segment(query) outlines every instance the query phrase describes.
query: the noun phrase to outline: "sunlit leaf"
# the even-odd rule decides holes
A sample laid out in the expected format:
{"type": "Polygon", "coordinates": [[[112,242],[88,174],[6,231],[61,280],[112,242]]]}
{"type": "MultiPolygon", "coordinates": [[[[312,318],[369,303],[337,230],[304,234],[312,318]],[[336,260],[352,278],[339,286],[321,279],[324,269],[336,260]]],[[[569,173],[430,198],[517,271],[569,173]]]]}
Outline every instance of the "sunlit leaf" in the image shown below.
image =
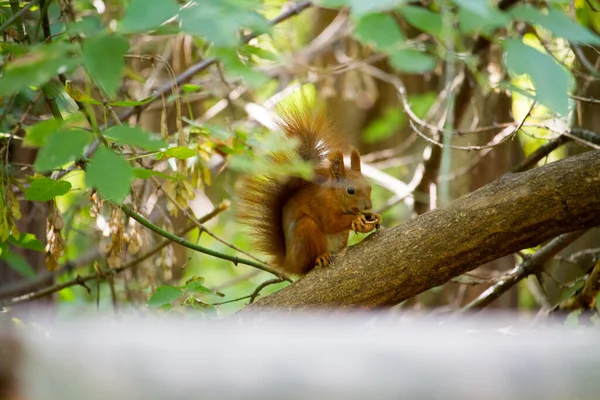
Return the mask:
{"type": "Polygon", "coordinates": [[[30,233],[24,233],[20,235],[18,239],[11,235],[9,237],[8,242],[16,246],[27,249],[37,251],[44,251],[44,247],[43,243],[39,240],[37,238],[34,234],[30,233]]]}
{"type": "Polygon", "coordinates": [[[535,98],[542,104],[561,115],[567,115],[569,102],[568,91],[572,81],[570,73],[557,64],[553,58],[546,54],[540,52],[516,39],[505,40],[503,45],[506,52],[506,63],[509,70],[516,74],[527,74],[531,79],[536,90],[536,94],[535,98]]]}
{"type": "Polygon", "coordinates": [[[156,290],[151,296],[148,300],[147,305],[152,308],[156,308],[170,303],[178,298],[183,295],[183,291],[178,288],[171,286],[158,286],[156,290]]]}
{"type": "Polygon", "coordinates": [[[116,202],[121,204],[125,198],[129,193],[131,184],[134,178],[133,170],[129,163],[114,152],[104,147],[100,147],[93,156],[86,170],[86,182],[88,186],[95,188],[102,197],[116,202]]]}
{"type": "Polygon", "coordinates": [[[168,149],[161,154],[159,158],[167,158],[186,159],[195,156],[196,154],[193,150],[187,147],[179,146],[177,147],[173,147],[168,149]]]}
{"type": "Polygon", "coordinates": [[[144,131],[140,128],[132,126],[122,125],[117,125],[105,131],[104,136],[123,144],[140,147],[149,150],[159,150],[167,147],[167,143],[157,134],[149,133],[144,131]]]}
{"type": "Polygon", "coordinates": [[[58,168],[81,157],[85,147],[91,140],[91,133],[80,129],[72,129],[70,130],[63,130],[49,134],[46,139],[46,143],[39,151],[34,165],[35,171],[42,172],[58,168]]]}
{"type": "Polygon", "coordinates": [[[38,176],[33,181],[25,193],[26,200],[37,201],[48,201],[58,196],[66,194],[71,188],[71,183],[67,181],[53,179],[42,176],[38,176]]]}

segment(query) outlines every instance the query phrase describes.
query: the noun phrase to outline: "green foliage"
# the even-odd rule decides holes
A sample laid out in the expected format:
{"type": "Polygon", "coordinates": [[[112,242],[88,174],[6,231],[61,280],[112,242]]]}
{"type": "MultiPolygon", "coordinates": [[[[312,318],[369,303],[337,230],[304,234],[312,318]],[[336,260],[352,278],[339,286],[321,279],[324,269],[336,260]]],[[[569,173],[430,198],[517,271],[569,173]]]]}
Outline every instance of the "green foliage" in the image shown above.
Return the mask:
{"type": "Polygon", "coordinates": [[[147,303],[149,307],[155,308],[163,306],[169,304],[183,295],[183,291],[181,289],[171,286],[161,286],[156,288],[155,292],[149,298],[147,303]]]}
{"type": "Polygon", "coordinates": [[[549,56],[538,51],[531,47],[524,44],[520,41],[512,39],[504,42],[504,48],[507,54],[507,58],[506,62],[509,69],[516,74],[528,74],[532,80],[536,90],[535,99],[561,115],[566,115],[568,112],[568,90],[572,82],[569,72],[560,66],[549,56]]]}
{"type": "Polygon", "coordinates": [[[84,64],[93,80],[107,93],[110,98],[115,96],[120,85],[121,79],[125,64],[124,57],[129,47],[127,40],[122,37],[114,35],[108,35],[87,39],[83,44],[83,58],[84,64]]]}
{"type": "Polygon", "coordinates": [[[400,10],[405,19],[413,26],[423,31],[438,37],[442,35],[443,24],[442,17],[439,13],[435,13],[428,10],[426,8],[414,6],[403,6],[400,10]]]}
{"type": "Polygon", "coordinates": [[[120,30],[127,33],[142,32],[154,29],[158,27],[163,23],[177,14],[179,10],[176,0],[153,0],[151,7],[147,0],[131,0],[124,17],[121,25],[120,30]]]}
{"type": "Polygon", "coordinates": [[[172,147],[166,150],[157,156],[157,159],[168,158],[185,159],[190,158],[195,156],[197,154],[193,150],[187,147],[179,146],[176,147],[172,147]]]}
{"type": "Polygon", "coordinates": [[[44,251],[44,246],[41,241],[39,241],[35,235],[30,233],[25,233],[16,238],[12,235],[9,236],[8,242],[13,245],[26,249],[37,251],[44,251]]]}
{"type": "Polygon", "coordinates": [[[63,181],[52,179],[42,176],[37,176],[32,182],[25,194],[26,200],[39,201],[48,201],[58,196],[66,194],[71,188],[71,184],[67,181],[63,181]]]}
{"type": "Polygon", "coordinates": [[[15,94],[28,88],[33,85],[39,85],[45,83],[60,72],[67,72],[72,70],[80,61],[78,57],[72,53],[75,49],[74,45],[60,42],[49,45],[31,47],[26,55],[21,56],[6,66],[0,79],[0,97],[3,97],[15,94]]]}
{"type": "Polygon", "coordinates": [[[132,126],[119,125],[108,129],[104,132],[104,136],[110,139],[112,139],[122,144],[140,147],[149,150],[159,150],[167,147],[167,143],[158,135],[145,132],[140,128],[132,126]]]}
{"type": "Polygon", "coordinates": [[[202,301],[203,296],[211,296],[224,297],[221,293],[212,291],[203,285],[204,278],[199,277],[188,280],[185,285],[173,286],[165,285],[156,288],[155,292],[149,298],[147,304],[150,308],[160,308],[164,310],[170,310],[174,302],[178,299],[180,305],[204,311],[214,311],[213,307],[202,301]]]}
{"type": "Polygon", "coordinates": [[[183,32],[205,38],[218,47],[235,47],[238,43],[236,36],[237,31],[241,27],[248,28],[255,32],[261,33],[265,32],[270,28],[265,18],[256,12],[255,8],[260,2],[254,1],[244,2],[228,0],[203,0],[201,1],[193,1],[190,6],[180,13],[182,29],[183,32]]]}
{"type": "Polygon", "coordinates": [[[34,278],[36,274],[34,269],[32,267],[23,257],[16,253],[12,252],[7,252],[3,251],[0,259],[6,262],[8,266],[25,278],[34,278]]]}
{"type": "Polygon", "coordinates": [[[90,143],[91,137],[91,133],[80,129],[67,129],[50,133],[46,138],[46,142],[39,152],[34,165],[36,171],[43,172],[59,168],[70,162],[78,159],[82,156],[84,148],[90,143]]]}
{"type": "Polygon", "coordinates": [[[358,20],[354,34],[358,40],[379,50],[384,51],[392,51],[406,39],[401,31],[397,23],[391,15],[380,13],[373,13],[364,16],[358,20]]]}
{"type": "Polygon", "coordinates": [[[95,153],[90,162],[86,170],[86,182],[88,186],[95,188],[102,197],[113,201],[120,204],[129,193],[131,184],[134,178],[133,168],[123,158],[112,151],[104,147],[100,147],[95,153]]]}

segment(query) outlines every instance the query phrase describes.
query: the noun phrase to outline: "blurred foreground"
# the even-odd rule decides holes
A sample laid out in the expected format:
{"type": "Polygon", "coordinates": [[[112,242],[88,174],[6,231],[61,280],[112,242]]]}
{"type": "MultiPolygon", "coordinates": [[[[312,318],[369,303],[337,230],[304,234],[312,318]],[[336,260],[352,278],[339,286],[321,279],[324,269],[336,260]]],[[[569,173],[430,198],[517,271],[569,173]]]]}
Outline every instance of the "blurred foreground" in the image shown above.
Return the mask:
{"type": "Polygon", "coordinates": [[[247,316],[215,322],[162,318],[92,318],[75,319],[42,327],[34,324],[16,328],[10,320],[1,320],[0,385],[7,388],[10,371],[14,369],[19,395],[8,399],[317,399],[597,399],[600,392],[600,330],[590,327],[565,327],[563,322],[548,320],[538,323],[501,316],[483,318],[470,316],[459,319],[435,320],[414,315],[358,314],[339,316],[297,315],[293,317],[264,314],[257,318],[247,316]],[[22,345],[22,360],[17,364],[17,347],[10,337],[22,345]]]}

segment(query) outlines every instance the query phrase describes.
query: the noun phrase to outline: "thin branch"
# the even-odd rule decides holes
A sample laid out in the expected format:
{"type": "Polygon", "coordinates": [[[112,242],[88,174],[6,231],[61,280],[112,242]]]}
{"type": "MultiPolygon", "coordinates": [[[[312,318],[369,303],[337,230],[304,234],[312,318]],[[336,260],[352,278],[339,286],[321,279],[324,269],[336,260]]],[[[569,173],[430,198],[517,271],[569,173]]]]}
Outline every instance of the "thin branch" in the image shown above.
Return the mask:
{"type": "Polygon", "coordinates": [[[554,239],[544,246],[537,252],[514,269],[508,273],[506,277],[493,286],[484,291],[480,296],[461,309],[460,312],[470,311],[482,308],[486,306],[506,292],[524,278],[539,271],[544,265],[549,260],[556,254],[561,251],[580,237],[587,230],[580,230],[573,232],[564,234],[554,239]]]}
{"type": "MultiPolygon", "coordinates": [[[[36,299],[45,297],[69,287],[76,285],[81,285],[86,282],[92,280],[104,280],[116,274],[124,271],[144,261],[168,245],[173,241],[166,239],[139,257],[125,264],[118,268],[110,269],[98,273],[81,276],[79,275],[73,279],[60,284],[55,285],[24,295],[17,297],[5,302],[0,302],[0,305],[7,306],[11,306],[36,299]]],[[[208,221],[229,208],[229,204],[224,202],[209,213],[199,219],[203,223],[208,221]]],[[[194,224],[177,233],[182,236],[195,228],[194,224]]],[[[62,266],[61,270],[66,267],[62,266]]]]}
{"type": "Polygon", "coordinates": [[[123,203],[120,207],[126,215],[134,219],[142,225],[156,233],[174,242],[183,246],[202,253],[226,260],[231,261],[234,265],[241,264],[247,265],[270,273],[292,283],[292,279],[284,273],[273,269],[263,264],[258,262],[229,255],[201,246],[194,244],[155,225],[123,203]]]}
{"type": "Polygon", "coordinates": [[[260,284],[254,291],[251,295],[250,298],[249,304],[252,304],[259,295],[261,290],[270,285],[285,282],[281,279],[279,279],[275,278],[275,279],[268,280],[260,284]]]}

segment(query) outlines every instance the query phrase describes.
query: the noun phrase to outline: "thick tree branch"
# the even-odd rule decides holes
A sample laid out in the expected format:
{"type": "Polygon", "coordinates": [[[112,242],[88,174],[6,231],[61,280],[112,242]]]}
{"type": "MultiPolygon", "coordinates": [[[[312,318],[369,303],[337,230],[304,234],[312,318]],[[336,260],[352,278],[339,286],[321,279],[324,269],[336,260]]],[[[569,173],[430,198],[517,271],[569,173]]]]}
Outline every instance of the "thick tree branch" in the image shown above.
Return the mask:
{"type": "Polygon", "coordinates": [[[482,264],[526,248],[534,246],[559,235],[600,224],[600,151],[592,151],[518,174],[508,173],[497,180],[458,200],[446,209],[437,209],[419,216],[392,229],[375,233],[358,245],[349,248],[339,255],[330,267],[315,270],[288,287],[251,305],[246,312],[272,307],[297,310],[328,307],[345,308],[355,307],[368,308],[391,306],[429,289],[440,285],[482,264]]]}

